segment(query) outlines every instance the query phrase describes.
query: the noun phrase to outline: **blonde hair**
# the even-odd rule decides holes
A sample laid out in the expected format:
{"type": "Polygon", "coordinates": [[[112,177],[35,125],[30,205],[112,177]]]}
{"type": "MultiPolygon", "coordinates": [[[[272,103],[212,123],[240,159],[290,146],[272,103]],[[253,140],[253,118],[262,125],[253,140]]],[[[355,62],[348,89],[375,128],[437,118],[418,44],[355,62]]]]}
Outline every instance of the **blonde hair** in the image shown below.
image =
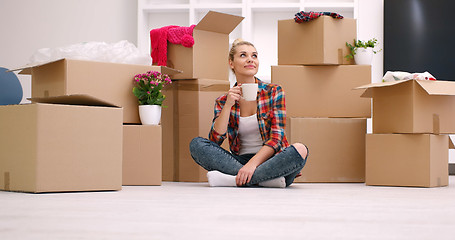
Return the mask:
{"type": "Polygon", "coordinates": [[[254,47],[256,47],[250,42],[242,40],[244,39],[239,38],[233,41],[231,48],[229,52],[229,57],[228,59],[232,61],[234,60],[234,56],[237,51],[237,47],[243,45],[248,45],[254,47]]]}

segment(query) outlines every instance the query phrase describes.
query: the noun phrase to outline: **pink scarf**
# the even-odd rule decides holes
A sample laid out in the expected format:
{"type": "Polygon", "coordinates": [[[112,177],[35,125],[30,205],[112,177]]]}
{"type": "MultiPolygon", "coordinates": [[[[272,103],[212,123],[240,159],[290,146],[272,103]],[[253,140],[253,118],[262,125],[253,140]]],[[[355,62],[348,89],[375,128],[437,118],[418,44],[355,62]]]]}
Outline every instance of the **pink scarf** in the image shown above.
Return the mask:
{"type": "Polygon", "coordinates": [[[194,45],[194,39],[192,35],[195,25],[188,27],[183,27],[171,25],[160,28],[151,30],[150,32],[151,46],[151,56],[153,60],[153,64],[156,64],[160,66],[166,66],[167,60],[167,41],[168,41],[174,44],[180,44],[184,46],[189,48],[194,45]]]}

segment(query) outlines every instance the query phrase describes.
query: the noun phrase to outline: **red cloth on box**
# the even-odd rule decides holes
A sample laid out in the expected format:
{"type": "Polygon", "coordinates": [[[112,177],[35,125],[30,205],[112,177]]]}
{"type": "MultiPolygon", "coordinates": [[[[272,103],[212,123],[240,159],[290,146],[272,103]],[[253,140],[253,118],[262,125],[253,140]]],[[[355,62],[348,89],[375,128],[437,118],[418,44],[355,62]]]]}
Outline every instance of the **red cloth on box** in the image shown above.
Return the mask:
{"type": "Polygon", "coordinates": [[[176,44],[181,44],[186,47],[192,47],[194,44],[194,39],[192,35],[195,25],[188,27],[183,27],[172,25],[161,28],[150,30],[151,48],[151,56],[154,64],[161,66],[166,66],[167,60],[167,41],[176,44]]]}

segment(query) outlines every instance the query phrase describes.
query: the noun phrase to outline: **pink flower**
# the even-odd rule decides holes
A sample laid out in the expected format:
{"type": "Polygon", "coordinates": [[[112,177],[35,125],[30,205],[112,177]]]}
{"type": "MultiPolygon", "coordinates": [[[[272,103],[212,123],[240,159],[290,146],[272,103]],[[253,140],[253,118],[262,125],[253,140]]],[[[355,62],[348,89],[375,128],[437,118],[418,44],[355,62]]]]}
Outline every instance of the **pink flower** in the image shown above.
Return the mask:
{"type": "Polygon", "coordinates": [[[147,91],[147,94],[151,94],[151,92],[149,91],[147,91]]]}

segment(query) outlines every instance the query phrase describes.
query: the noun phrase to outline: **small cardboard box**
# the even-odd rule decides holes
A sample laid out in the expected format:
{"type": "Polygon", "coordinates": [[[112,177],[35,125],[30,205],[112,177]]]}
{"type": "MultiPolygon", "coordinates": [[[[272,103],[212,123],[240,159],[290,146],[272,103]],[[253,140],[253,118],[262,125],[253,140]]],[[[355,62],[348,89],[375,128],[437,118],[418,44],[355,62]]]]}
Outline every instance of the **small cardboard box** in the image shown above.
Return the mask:
{"type": "Polygon", "coordinates": [[[209,11],[199,23],[195,27],[193,31],[194,43],[193,48],[187,48],[181,45],[168,43],[168,61],[167,66],[177,69],[184,71],[173,76],[173,79],[188,79],[205,78],[229,81],[228,53],[229,51],[229,35],[243,19],[244,17],[227,14],[211,11],[209,11]]]}
{"type": "MultiPolygon", "coordinates": [[[[218,80],[204,79],[196,79],[198,80],[177,81],[178,89],[178,99],[179,125],[178,141],[179,147],[178,154],[179,158],[178,165],[176,170],[178,174],[178,181],[185,182],[207,182],[206,175],[207,171],[194,162],[189,151],[189,144],[192,139],[198,136],[207,138],[211,127],[214,114],[214,107],[216,98],[227,92],[230,86],[228,82],[218,80]]],[[[226,139],[222,146],[228,150],[228,140],[226,139]]]]}
{"type": "Polygon", "coordinates": [[[12,70],[22,70],[20,74],[32,74],[32,97],[35,98],[80,94],[86,94],[111,103],[124,108],[123,109],[124,114],[123,123],[140,123],[138,111],[138,101],[132,92],[133,84],[133,79],[136,74],[144,73],[148,71],[157,71],[171,75],[180,71],[164,67],[152,66],[90,61],[80,60],[62,59],[56,61],[26,66],[12,70]]]}
{"type": "Polygon", "coordinates": [[[309,155],[305,166],[302,171],[302,176],[295,179],[295,182],[365,182],[365,150],[366,118],[288,118],[288,122],[286,130],[289,142],[292,143],[299,142],[305,144],[309,149],[309,155]]]}
{"type": "Polygon", "coordinates": [[[42,102],[52,102],[56,104],[41,103],[0,106],[0,190],[40,193],[45,192],[95,191],[104,190],[120,190],[122,186],[122,122],[123,114],[122,109],[86,96],[69,96],[61,98],[49,98],[42,102]],[[69,105],[76,104],[91,104],[89,105],[69,105]]]}
{"type": "Polygon", "coordinates": [[[357,88],[364,90],[362,97],[367,98],[373,98],[373,133],[379,134],[384,133],[418,133],[451,134],[455,133],[455,82],[445,81],[404,80],[393,82],[375,83],[357,88]]]}
{"type": "Polygon", "coordinates": [[[123,128],[123,185],[161,185],[162,179],[162,129],[160,125],[124,125],[123,128]]]}
{"type": "Polygon", "coordinates": [[[335,19],[329,16],[322,16],[309,22],[297,23],[292,19],[288,20],[278,20],[278,65],[326,65],[353,64],[353,60],[347,60],[344,56],[348,55],[350,50],[346,45],[347,42],[352,44],[356,38],[356,20],[347,18],[341,19],[335,19]]]}
{"type": "Polygon", "coordinates": [[[328,66],[300,66],[283,65],[281,66],[272,66],[272,74],[271,81],[272,83],[281,85],[286,95],[287,117],[328,117],[369,118],[371,115],[371,100],[360,98],[361,92],[352,89],[358,86],[371,83],[371,66],[367,65],[350,65],[328,66]]]}
{"type": "Polygon", "coordinates": [[[178,91],[177,93],[178,82],[173,82],[173,84],[165,86],[162,92],[166,97],[163,103],[164,107],[162,109],[161,125],[162,129],[162,181],[178,181],[178,175],[175,170],[178,164],[178,149],[179,127],[178,118],[179,114],[178,109],[178,91]]]}
{"type": "Polygon", "coordinates": [[[366,185],[393,186],[430,187],[448,186],[448,151],[450,143],[448,135],[418,134],[368,134],[366,137],[366,185]]]}

